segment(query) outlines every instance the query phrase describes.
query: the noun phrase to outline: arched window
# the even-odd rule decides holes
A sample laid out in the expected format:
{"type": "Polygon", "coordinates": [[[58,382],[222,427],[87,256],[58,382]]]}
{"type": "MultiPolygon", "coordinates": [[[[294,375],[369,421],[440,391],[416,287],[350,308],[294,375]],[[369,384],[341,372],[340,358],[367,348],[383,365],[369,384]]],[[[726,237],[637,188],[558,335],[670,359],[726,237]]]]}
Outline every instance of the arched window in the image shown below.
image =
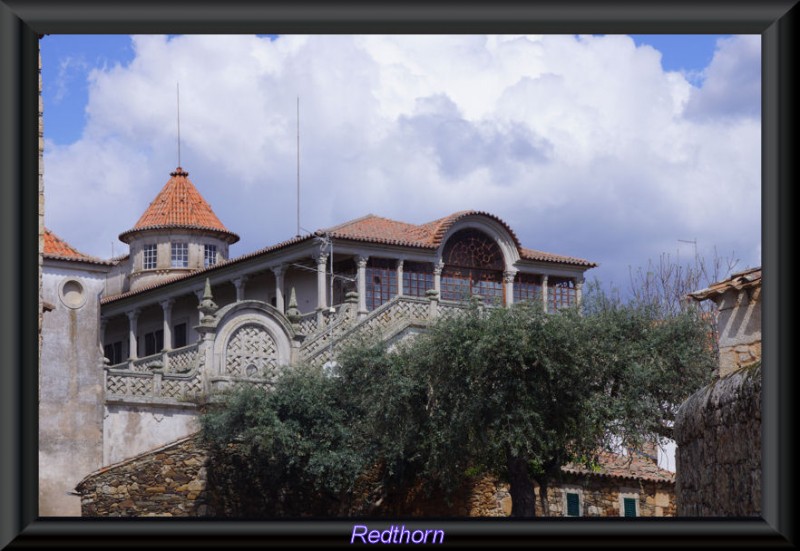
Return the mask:
{"type": "Polygon", "coordinates": [[[480,231],[473,229],[467,229],[456,232],[448,241],[443,252],[444,267],[441,277],[441,298],[445,300],[465,300],[478,294],[489,302],[500,304],[504,303],[503,271],[505,267],[505,263],[502,251],[496,241],[480,231]]]}

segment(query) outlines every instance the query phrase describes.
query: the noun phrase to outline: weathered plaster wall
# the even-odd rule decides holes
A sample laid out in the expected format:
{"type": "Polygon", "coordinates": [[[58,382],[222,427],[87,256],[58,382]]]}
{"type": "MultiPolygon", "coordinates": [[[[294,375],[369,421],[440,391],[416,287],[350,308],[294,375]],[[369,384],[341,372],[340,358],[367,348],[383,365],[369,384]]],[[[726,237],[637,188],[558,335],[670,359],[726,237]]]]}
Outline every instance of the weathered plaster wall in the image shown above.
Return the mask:
{"type": "Polygon", "coordinates": [[[194,407],[178,408],[170,406],[107,404],[104,412],[103,435],[103,465],[119,462],[147,451],[187,436],[198,430],[197,412],[194,407]]]}
{"type": "Polygon", "coordinates": [[[42,283],[44,300],[55,306],[54,310],[44,314],[41,362],[39,376],[39,511],[42,516],[68,516],[80,514],[80,503],[76,497],[67,494],[82,477],[100,467],[102,459],[102,422],[103,384],[102,357],[98,343],[99,293],[104,289],[104,275],[87,264],[48,261],[44,263],[42,283]],[[70,307],[62,301],[62,285],[69,280],[78,280],[82,286],[83,305],[76,291],[66,298],[74,307],[70,307]]]}
{"type": "Polygon", "coordinates": [[[743,368],[716,381],[695,393],[679,409],[675,425],[675,435],[678,446],[677,456],[676,492],[678,503],[677,512],[679,516],[761,516],[761,367],[758,363],[750,367],[743,368]]]}
{"type": "Polygon", "coordinates": [[[752,364],[761,358],[761,304],[760,287],[741,290],[731,290],[725,293],[717,303],[719,312],[717,325],[719,333],[720,376],[724,376],[741,367],[752,364]]]}
{"type": "MultiPolygon", "coordinates": [[[[288,271],[284,281],[286,291],[284,296],[287,308],[289,301],[292,287],[295,287],[298,308],[302,314],[313,312],[317,309],[317,276],[314,272],[309,272],[295,268],[288,271]]],[[[326,294],[327,292],[329,283],[326,281],[326,294]]]]}
{"type": "Polygon", "coordinates": [[[39,53],[38,60],[38,174],[38,282],[39,289],[38,298],[38,338],[39,353],[41,356],[42,326],[43,315],[42,292],[42,273],[44,238],[44,206],[43,173],[44,169],[43,162],[44,138],[43,137],[43,110],[41,64],[41,53],[39,53]]]}

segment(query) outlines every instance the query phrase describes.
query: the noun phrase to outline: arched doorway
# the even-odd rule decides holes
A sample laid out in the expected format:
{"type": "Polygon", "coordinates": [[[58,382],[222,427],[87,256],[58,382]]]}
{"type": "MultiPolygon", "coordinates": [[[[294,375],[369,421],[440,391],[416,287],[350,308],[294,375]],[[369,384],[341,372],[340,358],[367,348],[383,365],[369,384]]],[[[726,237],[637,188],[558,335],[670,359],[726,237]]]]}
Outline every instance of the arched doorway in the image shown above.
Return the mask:
{"type": "Polygon", "coordinates": [[[469,228],[457,232],[451,236],[444,248],[442,258],[444,265],[441,277],[441,298],[445,300],[464,301],[477,294],[488,302],[500,305],[505,303],[503,276],[505,261],[500,247],[496,241],[481,231],[469,228]]]}

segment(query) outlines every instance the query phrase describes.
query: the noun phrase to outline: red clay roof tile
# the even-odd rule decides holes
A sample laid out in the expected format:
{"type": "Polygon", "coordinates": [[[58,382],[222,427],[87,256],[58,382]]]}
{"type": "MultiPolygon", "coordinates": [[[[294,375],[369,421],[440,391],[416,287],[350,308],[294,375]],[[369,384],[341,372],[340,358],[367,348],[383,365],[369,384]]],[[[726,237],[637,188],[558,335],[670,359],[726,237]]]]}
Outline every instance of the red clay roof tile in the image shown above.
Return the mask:
{"type": "Polygon", "coordinates": [[[601,452],[598,457],[598,470],[589,470],[584,465],[568,464],[562,467],[562,471],[575,474],[586,474],[598,476],[648,480],[660,482],[675,483],[675,474],[659,467],[653,460],[643,457],[635,452],[629,455],[624,455],[608,452],[601,452]]]}
{"type": "Polygon", "coordinates": [[[563,263],[591,267],[596,267],[595,263],[583,259],[538,251],[521,247],[518,238],[503,220],[496,216],[482,211],[466,210],[420,225],[414,225],[377,216],[371,214],[321,231],[330,233],[334,238],[434,249],[439,246],[450,228],[458,221],[465,217],[478,215],[492,218],[503,226],[511,236],[519,251],[521,258],[538,261],[563,263]]]}
{"type": "Polygon", "coordinates": [[[188,178],[188,172],[177,166],[175,171],[170,173],[171,177],[134,226],[119,236],[123,242],[130,242],[129,235],[137,231],[156,229],[192,229],[209,230],[226,234],[230,243],[234,243],[239,240],[238,236],[226,228],[214,213],[211,207],[188,178]]]}
{"type": "Polygon", "coordinates": [[[50,230],[45,228],[44,232],[43,247],[43,256],[47,258],[95,263],[98,264],[112,264],[113,262],[103,260],[80,252],[56,235],[50,230]]]}
{"type": "Polygon", "coordinates": [[[708,288],[691,293],[688,296],[698,301],[716,297],[734,289],[737,290],[747,289],[761,286],[762,274],[761,266],[734,273],[727,279],[711,284],[708,288]]]}

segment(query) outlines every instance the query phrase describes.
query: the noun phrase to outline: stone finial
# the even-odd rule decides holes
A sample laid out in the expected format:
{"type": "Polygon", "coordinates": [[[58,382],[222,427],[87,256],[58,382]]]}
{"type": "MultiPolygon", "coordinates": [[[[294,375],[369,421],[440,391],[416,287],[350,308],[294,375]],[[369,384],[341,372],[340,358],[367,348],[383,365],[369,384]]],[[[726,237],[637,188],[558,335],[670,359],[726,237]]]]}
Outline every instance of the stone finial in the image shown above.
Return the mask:
{"type": "Polygon", "coordinates": [[[301,315],[297,305],[296,292],[294,286],[291,289],[289,303],[288,307],[286,311],[286,316],[289,321],[294,325],[298,324],[301,318],[301,315]]]}
{"type": "Polygon", "coordinates": [[[202,313],[201,321],[201,325],[208,325],[212,323],[214,319],[214,315],[219,308],[213,300],[213,295],[212,295],[210,282],[208,278],[206,278],[203,297],[197,309],[202,313]]]}
{"type": "Polygon", "coordinates": [[[350,304],[357,304],[358,302],[358,293],[355,291],[348,291],[345,296],[345,303],[350,304]]]}

